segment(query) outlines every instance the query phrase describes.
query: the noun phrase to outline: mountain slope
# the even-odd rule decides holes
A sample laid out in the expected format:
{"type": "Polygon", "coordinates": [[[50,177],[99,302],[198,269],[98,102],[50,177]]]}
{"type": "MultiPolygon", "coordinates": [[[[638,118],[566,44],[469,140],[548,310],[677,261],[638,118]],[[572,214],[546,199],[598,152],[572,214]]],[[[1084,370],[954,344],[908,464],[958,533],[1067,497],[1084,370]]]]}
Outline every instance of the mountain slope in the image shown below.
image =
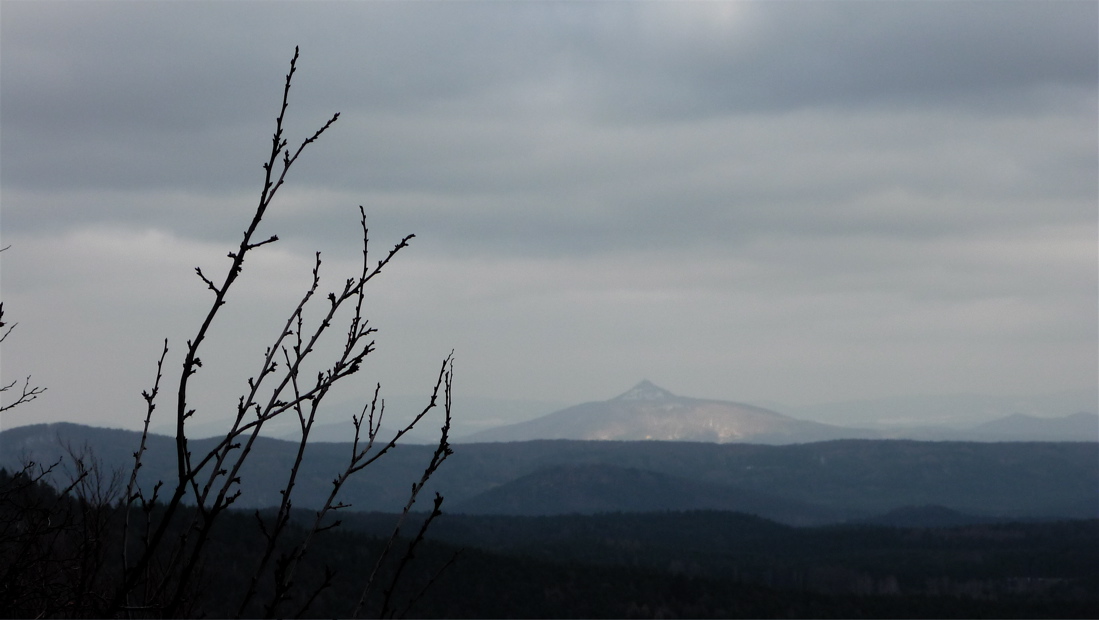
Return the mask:
{"type": "Polygon", "coordinates": [[[522,516],[607,513],[612,512],[659,512],[674,506],[677,511],[696,510],[719,510],[749,513],[791,525],[812,525],[842,520],[835,512],[818,506],[753,490],[718,484],[700,482],[656,472],[603,464],[577,464],[549,467],[511,481],[457,504],[452,511],[466,514],[492,514],[522,516]]]}
{"type": "Polygon", "coordinates": [[[694,441],[719,443],[746,442],[769,444],[788,444],[844,438],[872,438],[877,436],[870,430],[838,427],[820,423],[795,419],[770,410],[734,402],[688,398],[677,396],[647,381],[643,381],[626,393],[607,401],[585,403],[558,411],[536,419],[486,430],[464,437],[462,442],[499,442],[553,439],[639,441],[643,440],[694,441]]]}

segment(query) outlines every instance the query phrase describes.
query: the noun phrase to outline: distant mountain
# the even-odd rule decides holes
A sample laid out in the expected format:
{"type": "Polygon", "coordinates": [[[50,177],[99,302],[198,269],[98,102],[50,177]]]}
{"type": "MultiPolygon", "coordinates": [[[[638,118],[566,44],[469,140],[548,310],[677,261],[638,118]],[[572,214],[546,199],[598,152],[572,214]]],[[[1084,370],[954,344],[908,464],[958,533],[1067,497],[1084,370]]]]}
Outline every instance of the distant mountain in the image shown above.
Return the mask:
{"type": "Polygon", "coordinates": [[[577,464],[549,467],[516,479],[457,504],[452,511],[466,514],[492,514],[522,516],[663,511],[674,505],[677,510],[717,510],[743,512],[794,525],[813,525],[838,521],[842,519],[834,511],[804,502],[784,498],[759,491],[720,484],[701,482],[655,472],[603,464],[577,464]]]}
{"type": "Polygon", "coordinates": [[[966,428],[934,426],[880,427],[875,429],[883,439],[909,439],[923,441],[977,441],[984,442],[1025,441],[1070,442],[1080,441],[1099,442],[1099,415],[1085,412],[1060,417],[1039,417],[1018,413],[988,421],[978,425],[966,428]]]}
{"type": "Polygon", "coordinates": [[[1099,441],[1099,415],[1083,412],[1059,418],[1041,418],[1019,413],[982,424],[970,430],[975,439],[996,440],[1017,440],[1024,438],[1040,441],[1099,441]]]}
{"type": "Polygon", "coordinates": [[[1099,389],[1086,389],[1044,394],[1022,395],[951,394],[902,396],[798,406],[794,405],[757,403],[802,419],[823,421],[837,425],[890,430],[929,426],[953,429],[968,429],[986,422],[1019,413],[1043,419],[1063,416],[1075,412],[1099,413],[1099,389]]]}
{"type": "Polygon", "coordinates": [[[462,438],[462,442],[503,442],[553,439],[639,441],[643,440],[692,441],[719,443],[746,442],[766,444],[792,444],[843,438],[875,438],[879,434],[869,430],[840,427],[814,422],[795,419],[773,411],[740,403],[677,396],[646,380],[620,396],[606,401],[586,403],[561,410],[532,420],[481,431],[462,438]]]}
{"type": "MultiPolygon", "coordinates": [[[[1083,412],[1063,417],[1041,417],[1019,413],[968,427],[914,424],[920,418],[917,410],[906,410],[909,422],[900,426],[880,425],[869,428],[846,427],[799,419],[761,407],[740,403],[678,396],[646,380],[623,394],[607,401],[583,403],[528,421],[493,428],[460,437],[460,442],[502,442],[552,439],[641,441],[645,440],[694,441],[717,443],[755,443],[777,445],[841,439],[912,439],[926,441],[1099,441],[1099,415],[1083,412]]],[[[933,422],[944,415],[942,409],[953,400],[926,399],[930,404],[926,419],[933,422]]],[[[974,397],[980,403],[987,401],[974,397]]]]}

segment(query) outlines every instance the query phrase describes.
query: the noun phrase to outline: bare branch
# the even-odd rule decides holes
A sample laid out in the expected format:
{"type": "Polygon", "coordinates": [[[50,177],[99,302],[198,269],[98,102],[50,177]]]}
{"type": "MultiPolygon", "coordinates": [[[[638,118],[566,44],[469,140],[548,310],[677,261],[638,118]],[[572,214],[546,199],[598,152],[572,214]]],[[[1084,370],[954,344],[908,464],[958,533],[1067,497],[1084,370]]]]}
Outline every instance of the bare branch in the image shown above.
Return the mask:
{"type": "MultiPolygon", "coordinates": [[[[420,492],[445,459],[454,453],[447,440],[451,424],[451,390],[453,371],[453,352],[445,361],[429,405],[424,412],[434,407],[441,383],[445,385],[444,396],[444,424],[441,429],[440,439],[432,456],[419,481],[413,484],[408,500],[399,517],[392,533],[377,560],[373,570],[363,587],[358,601],[351,613],[351,617],[358,617],[375,583],[381,567],[387,558],[399,536],[401,525],[415,503],[420,492]]],[[[441,514],[440,508],[443,498],[437,494],[432,514],[428,518],[416,539],[412,542],[399,563],[393,578],[385,589],[382,610],[379,615],[385,617],[394,588],[407,562],[411,560],[416,546],[437,514],[441,514]]],[[[386,450],[395,444],[395,438],[387,445],[386,450]]]]}
{"type": "MultiPolygon", "coordinates": [[[[146,448],[150,423],[156,406],[155,401],[159,393],[160,385],[163,374],[163,366],[168,350],[168,340],[165,339],[161,355],[157,363],[156,376],[151,390],[142,392],[142,396],[146,403],[146,413],[138,449],[133,453],[134,463],[125,492],[124,501],[124,516],[121,547],[123,574],[129,571],[130,566],[128,550],[130,520],[131,512],[130,508],[134,502],[139,500],[146,516],[146,525],[144,535],[147,544],[150,526],[148,519],[160,485],[159,481],[150,500],[146,500],[137,483],[138,472],[142,466],[142,461],[146,448]]],[[[131,593],[126,592],[126,606],[133,604],[130,598],[131,593]]]]}
{"type": "MultiPolygon", "coordinates": [[[[382,446],[376,442],[385,410],[378,385],[372,400],[353,421],[354,433],[351,455],[303,539],[287,548],[283,538],[291,519],[293,496],[320,406],[335,385],[359,371],[366,357],[375,351],[374,329],[364,317],[365,287],[414,237],[408,234],[381,259],[371,266],[365,208],[359,206],[362,235],[362,264],[358,273],[327,294],[318,319],[306,321],[306,310],[320,286],[321,254],[316,252],[311,282],[263,352],[258,371],[247,379],[246,388],[235,404],[235,416],[227,432],[210,448],[192,455],[186,423],[194,414],[191,379],[202,367],[200,352],[250,252],[280,239],[275,234],[258,241],[257,231],[298,157],[340,118],[338,112],[294,149],[289,149],[284,130],[290,91],[300,53],[296,47],[286,78],[257,204],[238,246],[227,254],[230,262],[220,280],[207,276],[199,267],[194,270],[214,297],[193,337],[186,342],[175,400],[176,478],[165,488],[166,501],[154,510],[162,483],[155,484],[151,497],[145,497],[138,479],[168,349],[166,340],[152,390],[141,393],[146,402],[145,424],[125,493],[125,533],[129,528],[129,508],[136,503],[145,515],[144,546],[130,559],[123,541],[121,582],[105,609],[107,615],[150,609],[167,616],[185,613],[193,602],[190,595],[201,571],[205,549],[220,515],[233,506],[243,491],[241,473],[267,423],[292,410],[302,432],[295,457],[289,467],[278,507],[270,521],[258,512],[254,515],[264,543],[256,558],[256,570],[236,610],[240,616],[255,608],[251,606],[261,579],[274,578],[272,597],[263,605],[268,615],[279,615],[278,606],[290,598],[296,570],[308,552],[313,537],[340,525],[325,518],[329,513],[347,507],[337,496],[348,479],[387,453],[443,399],[445,414],[439,445],[412,492],[393,535],[396,539],[401,523],[430,477],[452,452],[448,442],[453,353],[444,360],[428,405],[382,446]],[[349,314],[345,331],[340,327],[341,348],[318,369],[314,356],[322,339],[349,314]],[[194,508],[181,509],[185,501],[194,503],[194,508]]],[[[305,600],[298,613],[305,613],[333,578],[330,574],[305,600]]],[[[428,519],[401,562],[397,577],[411,558],[433,516],[428,519]]],[[[432,512],[440,514],[441,495],[432,512]]]]}
{"type": "MultiPolygon", "coordinates": [[[[37,399],[36,398],[48,390],[44,387],[31,385],[31,375],[28,375],[24,381],[17,398],[13,401],[5,405],[0,404],[0,413],[4,412],[37,399]]],[[[17,323],[8,325],[6,330],[1,330],[6,324],[3,320],[4,313],[3,302],[0,303],[0,343],[4,342],[18,324],[17,323]]],[[[17,385],[19,381],[11,381],[11,382],[0,386],[0,394],[7,392],[17,385]]],[[[11,247],[10,245],[0,249],[1,252],[11,247]]]]}
{"type": "MultiPolygon", "coordinates": [[[[47,388],[38,386],[31,386],[31,377],[29,374],[24,381],[18,397],[13,401],[5,405],[0,405],[0,413],[7,411],[17,406],[25,404],[37,399],[37,397],[47,391],[47,388]]],[[[6,385],[0,386],[0,392],[7,392],[19,382],[14,381],[6,385]]]]}

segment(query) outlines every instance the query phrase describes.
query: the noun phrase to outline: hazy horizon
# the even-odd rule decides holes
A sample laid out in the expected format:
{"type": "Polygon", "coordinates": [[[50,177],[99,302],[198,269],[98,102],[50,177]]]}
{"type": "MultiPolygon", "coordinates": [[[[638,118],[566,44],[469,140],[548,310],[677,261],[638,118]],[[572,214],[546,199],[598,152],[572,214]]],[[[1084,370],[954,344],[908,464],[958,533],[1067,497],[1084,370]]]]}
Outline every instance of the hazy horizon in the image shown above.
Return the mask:
{"type": "Polygon", "coordinates": [[[378,330],[377,349],[359,375],[330,398],[338,409],[371,393],[376,381],[393,401],[430,392],[441,360],[454,349],[456,413],[464,400],[567,405],[609,399],[645,378],[678,395],[787,407],[790,416],[832,403],[965,394],[1020,398],[1098,390],[1099,361],[1099,5],[1091,2],[691,3],[258,3],[44,2],[0,5],[0,248],[5,319],[19,325],[2,347],[4,384],[27,376],[50,391],[31,404],[4,413],[0,428],[57,421],[137,428],[164,338],[170,339],[160,415],[167,415],[184,349],[211,298],[193,267],[220,274],[253,212],[284,78],[295,44],[302,48],[286,123],[292,145],[340,111],[340,121],[301,157],[262,230],[282,240],[257,250],[212,334],[197,381],[199,421],[228,416],[268,341],[308,283],[314,251],[322,251],[322,293],[356,272],[358,204],[365,206],[375,260],[408,232],[418,235],[371,286],[367,314],[378,330]]]}
{"type": "MultiPolygon", "coordinates": [[[[734,403],[758,407],[797,419],[853,428],[902,429],[920,427],[968,430],[985,423],[1019,414],[1037,418],[1064,418],[1081,412],[1099,416],[1095,391],[1081,390],[1047,394],[1000,396],[968,394],[903,396],[792,406],[783,403],[729,401],[734,403]]],[[[457,399],[454,408],[455,416],[451,436],[459,441],[476,432],[535,419],[575,406],[616,399],[620,393],[592,401],[567,403],[543,401],[499,399],[477,397],[457,399]]],[[[352,428],[350,416],[359,412],[362,404],[357,399],[336,403],[330,403],[313,434],[321,441],[340,441],[352,428]]],[[[386,401],[389,413],[385,428],[392,429],[406,421],[426,403],[427,394],[390,396],[386,401]]],[[[190,436],[200,438],[224,435],[232,418],[205,416],[190,423],[190,436]]],[[[300,436],[296,419],[286,418],[271,422],[264,434],[276,438],[292,438],[300,436]]],[[[433,418],[413,429],[406,440],[415,443],[435,443],[438,439],[438,429],[433,418]]],[[[175,435],[175,420],[163,415],[155,418],[149,430],[157,434],[175,435]]],[[[140,431],[140,421],[128,423],[108,422],[109,427],[140,431]]],[[[40,422],[31,419],[25,423],[0,425],[0,430],[40,422]]],[[[705,400],[720,400],[698,395],[675,394],[684,397],[705,400]]],[[[77,417],[54,422],[86,423],[77,417]]]]}

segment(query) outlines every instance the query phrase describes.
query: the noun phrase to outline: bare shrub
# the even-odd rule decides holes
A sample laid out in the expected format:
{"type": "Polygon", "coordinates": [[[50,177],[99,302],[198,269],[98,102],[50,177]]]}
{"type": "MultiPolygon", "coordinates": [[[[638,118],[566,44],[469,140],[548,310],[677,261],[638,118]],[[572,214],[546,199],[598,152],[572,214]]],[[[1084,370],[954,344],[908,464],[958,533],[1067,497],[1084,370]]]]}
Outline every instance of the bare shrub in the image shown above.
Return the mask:
{"type": "MultiPolygon", "coordinates": [[[[4,471],[0,486],[0,555],[19,554],[24,558],[0,587],[0,615],[173,617],[206,614],[202,596],[203,563],[216,543],[216,530],[246,488],[240,474],[262,431],[273,419],[288,416],[296,419],[301,433],[294,459],[286,469],[278,506],[270,513],[254,512],[260,543],[251,547],[251,580],[231,609],[217,608],[237,615],[302,616],[332,580],[331,572],[303,593],[295,575],[316,536],[340,524],[331,515],[350,506],[340,501],[340,491],[349,479],[392,450],[398,441],[434,409],[442,408],[443,422],[436,447],[419,480],[415,481],[389,541],[373,566],[361,576],[361,597],[348,603],[348,615],[359,615],[368,596],[381,589],[381,615],[393,614],[392,589],[432,519],[441,514],[442,497],[437,494],[425,524],[403,551],[390,558],[405,515],[412,510],[423,487],[452,451],[449,442],[453,353],[442,361],[434,386],[422,409],[388,441],[380,437],[385,408],[378,385],[371,400],[352,419],[353,436],[346,464],[332,479],[330,492],[308,527],[291,529],[292,500],[302,462],[308,457],[310,435],[323,402],[334,386],[359,371],[365,358],[374,351],[374,329],[364,317],[365,288],[414,237],[406,235],[379,260],[371,263],[365,209],[358,207],[362,244],[361,268],[336,290],[320,295],[321,253],[315,253],[311,282],[264,349],[260,362],[235,405],[235,416],[214,447],[202,453],[192,453],[186,425],[195,412],[192,378],[203,369],[201,354],[209,332],[244,270],[246,257],[279,237],[257,238],[256,232],[299,156],[340,118],[337,113],[293,150],[284,137],[284,122],[299,53],[296,48],[286,79],[258,203],[239,245],[228,254],[229,264],[220,277],[210,277],[197,267],[195,272],[213,298],[196,332],[186,345],[174,403],[176,472],[171,480],[144,481],[142,472],[151,421],[160,399],[169,345],[165,340],[151,388],[143,393],[145,408],[143,431],[127,473],[105,471],[90,453],[70,449],[70,486],[52,495],[42,483],[54,468],[37,468],[32,463],[13,476],[4,471]],[[330,359],[315,360],[321,338],[330,335],[342,343],[330,359]],[[319,305],[319,320],[307,320],[306,309],[319,305]],[[378,571],[388,557],[397,568],[378,571]],[[21,588],[17,601],[9,582],[21,588]]],[[[20,397],[6,408],[34,400],[45,388],[33,387],[28,376],[20,397]]]]}

